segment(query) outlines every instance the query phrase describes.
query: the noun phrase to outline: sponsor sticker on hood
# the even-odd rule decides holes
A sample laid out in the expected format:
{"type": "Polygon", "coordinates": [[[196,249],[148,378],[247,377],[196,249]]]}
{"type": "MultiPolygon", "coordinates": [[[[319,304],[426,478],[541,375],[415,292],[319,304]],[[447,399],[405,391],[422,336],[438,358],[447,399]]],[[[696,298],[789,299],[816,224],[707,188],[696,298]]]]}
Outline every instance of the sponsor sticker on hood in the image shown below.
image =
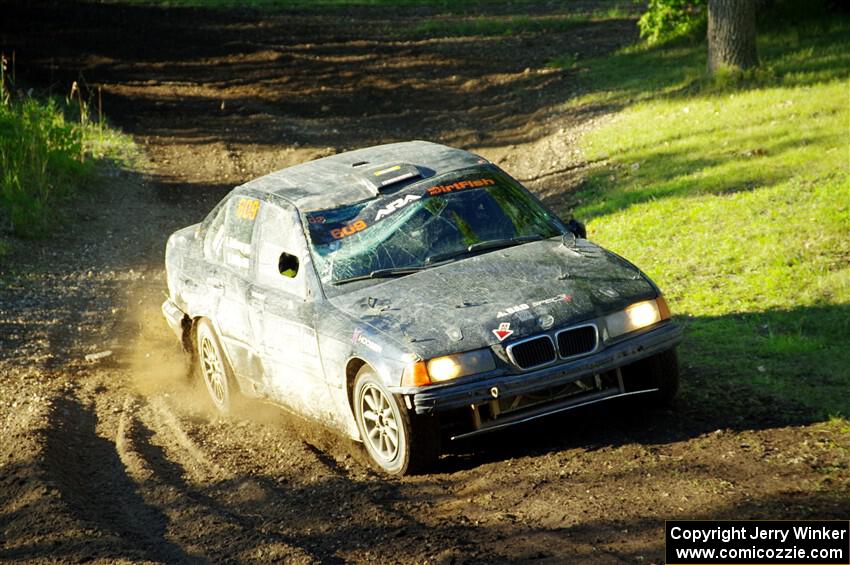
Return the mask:
{"type": "Polygon", "coordinates": [[[559,302],[572,302],[572,296],[567,294],[560,294],[552,297],[527,303],[524,303],[509,307],[504,310],[498,312],[496,318],[502,318],[514,314],[529,310],[531,308],[559,302]]]}
{"type": "Polygon", "coordinates": [[[498,329],[491,330],[492,332],[497,338],[500,342],[502,341],[514,333],[510,328],[510,322],[504,322],[499,325],[498,329]]]}

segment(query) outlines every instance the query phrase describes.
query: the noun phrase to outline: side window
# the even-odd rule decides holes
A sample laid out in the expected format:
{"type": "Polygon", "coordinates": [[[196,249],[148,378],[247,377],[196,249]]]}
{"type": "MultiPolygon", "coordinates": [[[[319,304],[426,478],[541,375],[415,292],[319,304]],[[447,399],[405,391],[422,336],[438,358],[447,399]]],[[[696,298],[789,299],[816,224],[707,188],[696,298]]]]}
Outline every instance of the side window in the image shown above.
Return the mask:
{"type": "Polygon", "coordinates": [[[216,209],[214,218],[210,222],[207,227],[204,239],[204,256],[209,260],[217,262],[221,262],[221,255],[224,232],[224,221],[226,214],[227,202],[216,209]]]}
{"type": "Polygon", "coordinates": [[[204,245],[205,254],[208,259],[247,273],[250,269],[251,245],[254,226],[260,207],[260,201],[253,198],[238,195],[229,199],[221,208],[218,214],[210,224],[205,238],[204,245]]]}
{"type": "Polygon", "coordinates": [[[260,284],[283,290],[304,298],[306,290],[305,277],[301,264],[303,244],[298,238],[303,236],[300,226],[300,219],[294,209],[280,207],[273,205],[265,205],[262,212],[257,237],[257,279],[260,284]]]}

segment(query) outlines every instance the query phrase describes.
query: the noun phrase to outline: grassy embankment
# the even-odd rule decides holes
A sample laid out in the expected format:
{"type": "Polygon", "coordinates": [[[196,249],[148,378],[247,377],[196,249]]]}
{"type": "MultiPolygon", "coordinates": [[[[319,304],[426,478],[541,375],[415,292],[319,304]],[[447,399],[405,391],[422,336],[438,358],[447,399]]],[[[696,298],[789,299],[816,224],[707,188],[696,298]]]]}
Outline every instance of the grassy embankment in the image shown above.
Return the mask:
{"type": "MultiPolygon", "coordinates": [[[[410,27],[395,27],[381,30],[390,34],[408,37],[504,36],[540,33],[565,32],[588,23],[634,16],[638,9],[631,0],[600,0],[594,5],[563,3],[564,12],[541,15],[521,15],[525,6],[533,6],[539,0],[467,0],[460,2],[456,0],[98,0],[112,3],[181,8],[195,8],[217,10],[245,9],[266,12],[293,10],[330,11],[355,7],[366,8],[373,7],[397,10],[407,8],[426,7],[438,10],[439,15],[424,20],[410,27]],[[495,16],[480,16],[488,7],[507,5],[515,8],[514,13],[495,16]]],[[[378,19],[374,25],[386,25],[378,19]]]]}
{"type": "Polygon", "coordinates": [[[850,416],[850,181],[848,176],[850,23],[836,21],[759,34],[760,69],[745,76],[729,75],[712,80],[705,77],[705,46],[635,46],[607,58],[576,63],[572,59],[552,63],[573,68],[584,93],[569,104],[577,106],[603,105],[615,109],[612,119],[583,139],[587,158],[599,162],[576,196],[575,216],[588,222],[590,237],[641,265],[665,291],[688,334],[681,350],[687,394],[723,409],[725,397],[753,390],[798,406],[810,417],[850,416]]]}
{"type": "Polygon", "coordinates": [[[37,98],[16,89],[8,60],[4,57],[0,63],[0,222],[0,255],[10,246],[1,234],[10,232],[24,238],[40,237],[49,233],[63,217],[62,209],[78,191],[91,183],[96,174],[96,163],[105,160],[127,162],[133,154],[132,143],[128,137],[105,125],[99,111],[95,119],[90,114],[90,105],[74,83],[67,98],[37,98]]]}

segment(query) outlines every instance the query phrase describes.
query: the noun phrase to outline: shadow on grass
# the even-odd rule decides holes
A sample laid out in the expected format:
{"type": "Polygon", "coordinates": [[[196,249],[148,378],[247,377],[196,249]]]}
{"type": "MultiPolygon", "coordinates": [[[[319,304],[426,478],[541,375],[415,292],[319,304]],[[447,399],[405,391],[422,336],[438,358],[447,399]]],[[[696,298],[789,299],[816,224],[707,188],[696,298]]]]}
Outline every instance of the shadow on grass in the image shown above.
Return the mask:
{"type": "Polygon", "coordinates": [[[823,20],[762,32],[758,37],[761,68],[740,76],[723,76],[711,80],[706,74],[706,45],[702,43],[676,43],[651,46],[636,45],[609,56],[582,61],[568,55],[553,60],[550,64],[557,67],[567,68],[578,74],[579,96],[573,104],[589,103],[594,104],[602,103],[616,107],[661,96],[686,97],[696,94],[725,94],[736,91],[773,86],[802,86],[846,78],[850,69],[850,55],[846,46],[850,41],[850,23],[842,18],[833,21],[823,20]]]}
{"type": "Polygon", "coordinates": [[[695,397],[710,405],[714,399],[724,398],[714,390],[724,384],[741,390],[735,396],[747,398],[747,389],[797,407],[776,415],[779,419],[788,418],[789,422],[822,420],[832,415],[850,416],[850,349],[846,345],[846,337],[850,332],[850,305],[823,305],[818,306],[713,317],[697,317],[684,320],[688,337],[681,351],[681,356],[694,368],[693,379],[695,397]]]}
{"type": "MultiPolygon", "coordinates": [[[[779,139],[769,131],[756,135],[750,135],[744,140],[737,140],[728,149],[712,147],[711,138],[718,139],[733,137],[732,133],[719,128],[692,129],[671,140],[687,149],[668,149],[652,145],[633,146],[617,155],[618,161],[640,165],[636,170],[625,164],[613,164],[610,169],[597,169],[588,174],[577,193],[571,195],[573,201],[581,200],[581,219],[586,222],[640,204],[670,197],[684,197],[710,194],[721,195],[764,189],[784,182],[807,171],[801,170],[799,154],[809,144],[828,147],[841,145],[839,136],[829,133],[808,136],[804,138],[779,139]]],[[[563,195],[555,194],[548,199],[557,199],[563,195]]],[[[754,122],[751,127],[759,127],[759,122],[754,122]]]]}

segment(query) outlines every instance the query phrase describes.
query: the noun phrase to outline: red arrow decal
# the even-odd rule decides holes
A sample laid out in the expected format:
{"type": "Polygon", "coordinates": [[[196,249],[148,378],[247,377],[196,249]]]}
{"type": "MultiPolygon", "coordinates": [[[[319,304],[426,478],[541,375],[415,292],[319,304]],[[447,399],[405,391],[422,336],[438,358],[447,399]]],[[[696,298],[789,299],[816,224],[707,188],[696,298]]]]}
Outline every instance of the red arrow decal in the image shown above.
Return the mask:
{"type": "Polygon", "coordinates": [[[492,331],[500,342],[502,341],[514,333],[510,328],[510,322],[504,322],[499,324],[499,328],[492,331]]]}

